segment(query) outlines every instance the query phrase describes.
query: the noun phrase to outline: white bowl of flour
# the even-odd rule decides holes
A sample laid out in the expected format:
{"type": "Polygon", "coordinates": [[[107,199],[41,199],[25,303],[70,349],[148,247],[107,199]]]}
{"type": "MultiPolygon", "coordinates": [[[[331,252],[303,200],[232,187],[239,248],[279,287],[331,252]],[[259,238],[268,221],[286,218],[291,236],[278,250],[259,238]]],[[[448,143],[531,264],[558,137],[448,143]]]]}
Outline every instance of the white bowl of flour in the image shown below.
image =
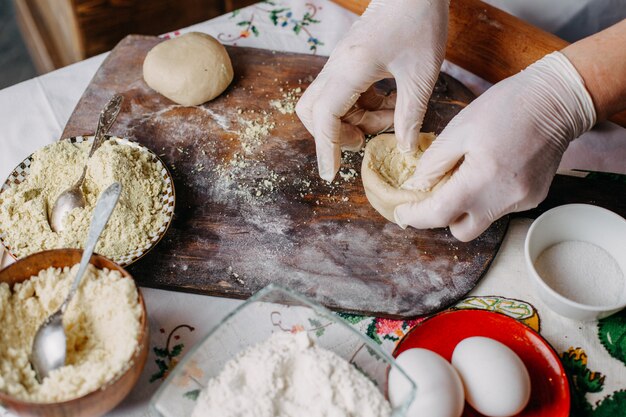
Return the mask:
{"type": "Polygon", "coordinates": [[[549,210],[536,219],[529,229],[525,243],[525,254],[527,269],[540,297],[548,307],[562,316],[581,321],[590,321],[608,316],[626,307],[626,220],[615,213],[597,206],[582,204],[569,204],[549,210]]]}

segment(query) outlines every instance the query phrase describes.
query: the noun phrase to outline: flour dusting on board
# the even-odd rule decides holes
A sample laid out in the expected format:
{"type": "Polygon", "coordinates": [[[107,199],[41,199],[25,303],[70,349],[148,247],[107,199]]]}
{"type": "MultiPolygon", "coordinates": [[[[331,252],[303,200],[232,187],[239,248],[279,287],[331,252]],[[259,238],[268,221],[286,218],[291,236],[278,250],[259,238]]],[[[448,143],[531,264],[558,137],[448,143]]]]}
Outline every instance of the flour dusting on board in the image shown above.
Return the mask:
{"type": "Polygon", "coordinates": [[[230,131],[231,127],[230,119],[225,116],[218,113],[214,111],[209,108],[200,106],[201,107],[196,107],[199,109],[209,114],[224,131],[230,131]]]}

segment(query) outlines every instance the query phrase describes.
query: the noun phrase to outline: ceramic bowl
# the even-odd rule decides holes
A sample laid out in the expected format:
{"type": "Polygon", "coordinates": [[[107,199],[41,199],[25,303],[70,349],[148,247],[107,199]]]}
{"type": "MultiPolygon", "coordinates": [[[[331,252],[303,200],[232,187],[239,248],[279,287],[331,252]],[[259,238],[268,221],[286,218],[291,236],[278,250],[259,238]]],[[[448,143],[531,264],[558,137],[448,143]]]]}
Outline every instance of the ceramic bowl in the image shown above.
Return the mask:
{"type": "MultiPolygon", "coordinates": [[[[85,395],[71,400],[54,403],[37,403],[20,400],[0,392],[0,405],[21,416],[44,417],[95,417],[104,415],[122,401],[131,390],[139,378],[147,359],[149,342],[146,310],[141,292],[137,289],[142,313],[140,319],[140,333],[138,337],[138,347],[130,361],[131,365],[128,369],[98,389],[85,395]]],[[[10,285],[21,282],[37,274],[42,270],[51,267],[61,268],[79,263],[83,251],[75,249],[59,249],[40,252],[26,257],[0,271],[0,282],[4,282],[10,285]]],[[[128,279],[134,279],[128,272],[108,259],[94,254],[89,262],[100,269],[105,268],[118,271],[128,279]]]]}
{"type": "Polygon", "coordinates": [[[276,285],[272,284],[254,295],[225,318],[187,353],[155,394],[151,402],[151,407],[155,414],[165,417],[187,417],[191,415],[198,395],[210,379],[218,375],[226,363],[244,349],[267,340],[275,332],[289,332],[306,331],[318,345],[335,353],[356,367],[378,387],[387,398],[387,380],[390,369],[395,368],[408,387],[407,394],[393,409],[392,417],[403,417],[415,394],[415,386],[403,370],[395,364],[395,360],[370,339],[356,330],[337,315],[301,295],[276,285]]]}
{"type": "MultiPolygon", "coordinates": [[[[163,222],[152,234],[149,241],[142,247],[137,248],[131,252],[117,257],[112,260],[121,266],[127,266],[135,262],[144,256],[159,243],[166,233],[170,225],[173,218],[176,198],[175,195],[174,183],[171,174],[162,160],[153,151],[138,143],[121,137],[105,135],[106,140],[112,140],[118,143],[138,149],[142,152],[147,154],[150,158],[158,167],[164,186],[160,198],[165,216],[163,222]]],[[[0,189],[0,193],[12,185],[21,183],[27,178],[30,172],[30,166],[33,159],[32,153],[13,170],[0,189]]],[[[0,242],[7,252],[13,259],[17,260],[18,258],[6,240],[2,224],[0,224],[0,242]]],[[[94,136],[77,136],[64,139],[73,143],[92,142],[94,136]]]]}
{"type": "Polygon", "coordinates": [[[584,204],[570,204],[554,208],[544,213],[535,220],[528,231],[525,242],[525,260],[529,275],[542,301],[552,310],[565,317],[581,321],[591,321],[608,316],[626,307],[626,282],[619,296],[619,302],[603,305],[588,305],[573,300],[565,296],[550,286],[538,272],[535,266],[535,261],[544,250],[558,243],[568,241],[579,241],[593,244],[603,249],[613,257],[622,271],[622,275],[626,276],[626,220],[617,214],[600,207],[584,204]]]}

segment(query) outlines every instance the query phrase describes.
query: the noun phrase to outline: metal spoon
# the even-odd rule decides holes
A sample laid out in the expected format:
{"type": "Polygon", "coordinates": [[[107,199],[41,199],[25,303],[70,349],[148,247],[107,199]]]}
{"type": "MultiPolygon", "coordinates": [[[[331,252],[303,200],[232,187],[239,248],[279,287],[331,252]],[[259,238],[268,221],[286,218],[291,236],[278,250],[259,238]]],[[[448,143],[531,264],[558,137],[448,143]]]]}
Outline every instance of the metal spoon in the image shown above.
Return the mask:
{"type": "Polygon", "coordinates": [[[93,213],[86,243],[78,270],[68,294],[58,309],[45,320],[36,333],[33,341],[30,362],[34,369],[39,383],[52,371],[64,365],[66,357],[66,337],[62,321],[64,312],[73,297],[86,270],[98,240],[110,217],[118,201],[122,188],[121,183],[114,183],[105,190],[99,198],[93,213]]]}
{"type": "Polygon", "coordinates": [[[85,207],[85,200],[82,187],[86,174],[88,160],[103,143],[105,135],[109,130],[113,124],[119,113],[123,99],[123,96],[116,94],[107,104],[100,114],[91,149],[81,175],[77,182],[72,186],[61,193],[56,199],[49,217],[49,221],[52,231],[57,232],[63,231],[64,227],[63,220],[72,209],[85,207]]]}

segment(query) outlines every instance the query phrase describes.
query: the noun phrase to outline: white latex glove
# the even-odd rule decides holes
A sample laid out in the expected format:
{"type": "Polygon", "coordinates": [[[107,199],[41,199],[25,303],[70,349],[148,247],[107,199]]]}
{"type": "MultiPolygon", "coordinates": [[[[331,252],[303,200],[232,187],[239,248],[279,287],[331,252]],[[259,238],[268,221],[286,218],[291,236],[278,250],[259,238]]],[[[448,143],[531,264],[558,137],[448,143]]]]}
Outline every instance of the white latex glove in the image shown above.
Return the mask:
{"type": "Polygon", "coordinates": [[[339,169],[341,149],[359,150],[364,142],[364,134],[374,134],[389,129],[394,123],[400,149],[407,151],[416,149],[418,135],[430,96],[434,87],[445,54],[449,0],[373,0],[363,15],[351,28],[347,35],[336,47],[320,74],[305,92],[296,107],[296,112],[308,130],[315,137],[319,174],[324,179],[331,182],[339,169]],[[397,97],[394,116],[393,99],[371,98],[376,94],[370,88],[374,82],[394,76],[397,84],[397,97]],[[360,96],[367,91],[370,97],[357,103],[360,96]]]}
{"type": "Polygon", "coordinates": [[[398,206],[395,211],[396,222],[402,227],[431,228],[449,226],[452,234],[461,241],[472,240],[488,228],[491,223],[507,213],[534,208],[545,198],[562,156],[570,141],[590,129],[595,124],[596,114],[592,100],[578,72],[563,54],[556,52],[546,56],[523,71],[495,85],[460,112],[449,124],[422,157],[413,176],[403,184],[403,188],[426,190],[436,184],[443,175],[461,161],[460,165],[448,181],[429,198],[419,203],[411,203],[398,206]]]}

